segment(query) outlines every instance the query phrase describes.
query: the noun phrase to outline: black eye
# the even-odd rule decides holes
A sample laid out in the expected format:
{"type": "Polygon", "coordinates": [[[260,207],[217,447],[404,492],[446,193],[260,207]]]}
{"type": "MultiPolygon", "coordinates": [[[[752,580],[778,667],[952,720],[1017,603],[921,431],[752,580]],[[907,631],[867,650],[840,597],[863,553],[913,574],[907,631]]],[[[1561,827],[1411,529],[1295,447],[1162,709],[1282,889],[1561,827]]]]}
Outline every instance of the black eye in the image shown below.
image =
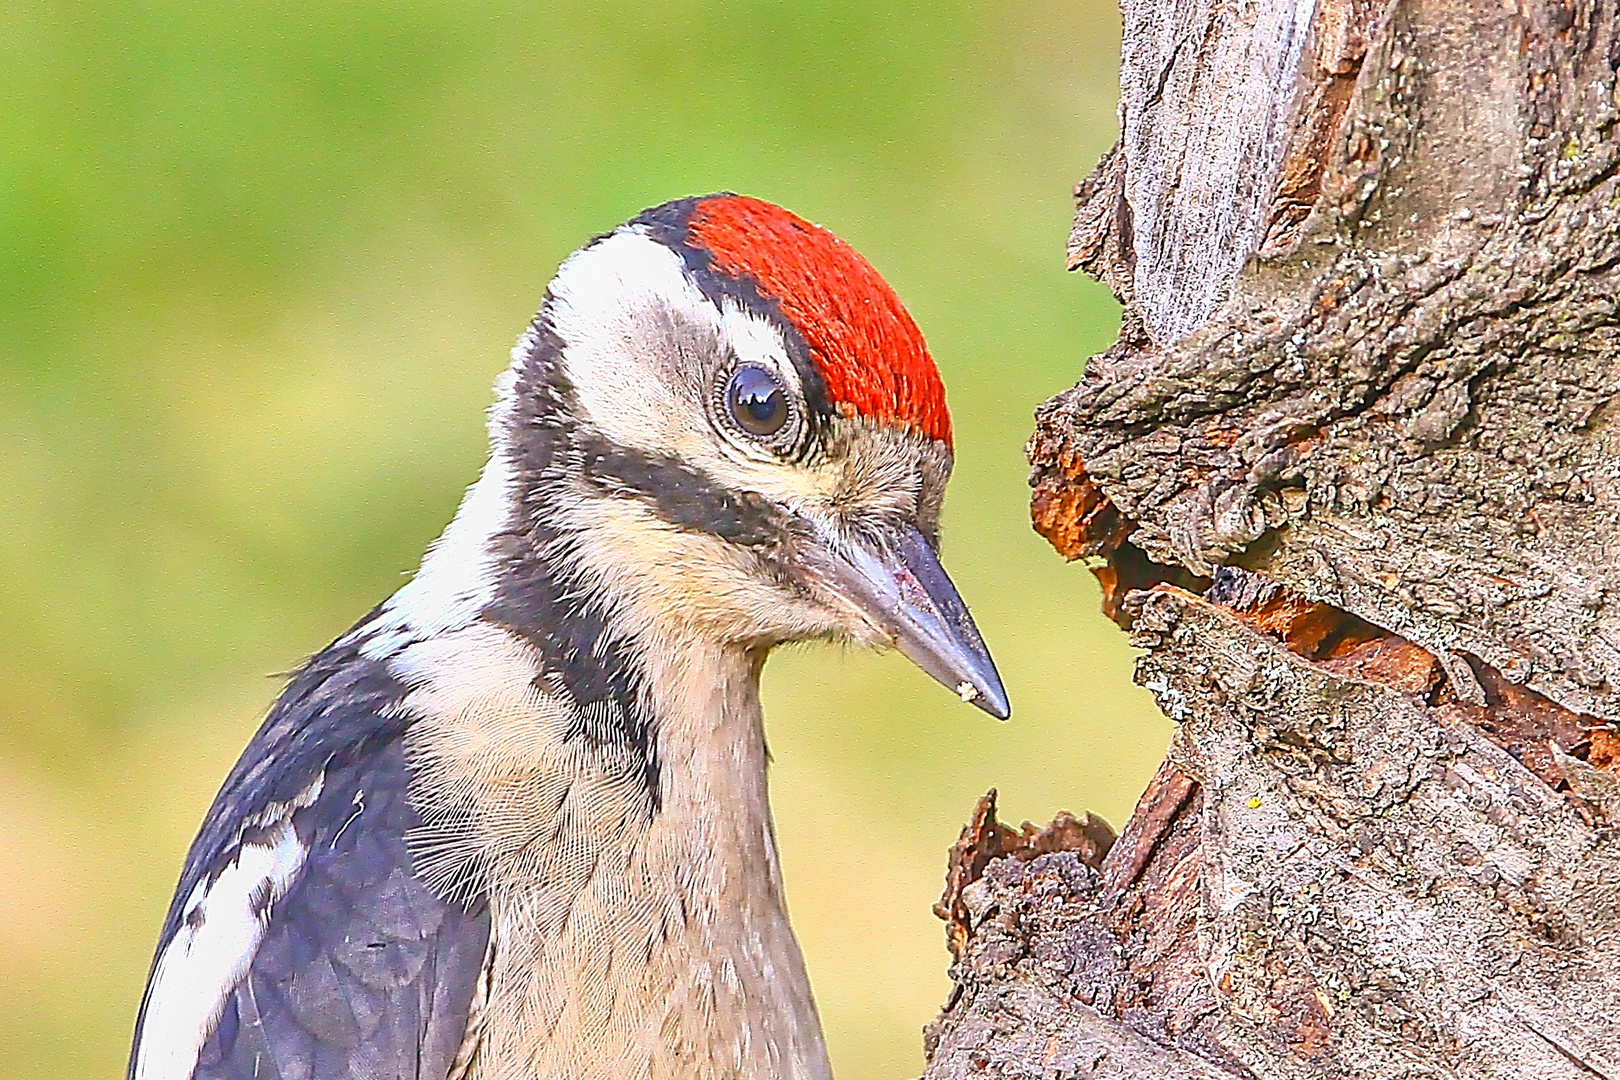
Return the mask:
{"type": "Polygon", "coordinates": [[[741,366],[733,373],[725,391],[725,401],[730,417],[746,432],[757,437],[767,437],[779,432],[789,419],[789,407],[786,393],[773,375],[765,369],[757,366],[741,366]]]}

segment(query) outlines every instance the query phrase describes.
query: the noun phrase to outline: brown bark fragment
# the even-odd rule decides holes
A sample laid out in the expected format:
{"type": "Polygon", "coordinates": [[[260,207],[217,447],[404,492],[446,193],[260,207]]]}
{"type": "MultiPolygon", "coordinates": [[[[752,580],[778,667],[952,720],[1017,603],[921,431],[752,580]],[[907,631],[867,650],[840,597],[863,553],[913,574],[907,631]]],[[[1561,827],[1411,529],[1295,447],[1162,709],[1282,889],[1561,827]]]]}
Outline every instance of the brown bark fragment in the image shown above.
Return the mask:
{"type": "Polygon", "coordinates": [[[996,789],[992,789],[979,799],[969,820],[949,852],[945,888],[940,900],[933,907],[934,915],[947,923],[947,943],[954,957],[960,955],[972,927],[964,900],[965,890],[981,878],[987,866],[995,859],[1010,858],[1027,862],[1047,853],[1070,852],[1086,866],[1100,867],[1115,842],[1114,832],[1105,820],[1088,812],[1082,818],[1061,810],[1048,825],[1037,826],[1026,820],[1018,831],[996,820],[996,789]]]}
{"type": "Polygon", "coordinates": [[[1080,818],[1067,811],[1060,811],[1047,825],[1038,826],[1026,820],[1004,853],[1028,862],[1040,856],[1057,852],[1072,852],[1086,865],[1095,868],[1101,865],[1116,840],[1113,830],[1105,820],[1089,812],[1080,818]]]}
{"type": "Polygon", "coordinates": [[[1031,507],[1033,526],[1066,558],[1072,560],[1085,556],[1103,554],[1125,540],[1129,534],[1128,526],[1098,488],[1085,481],[1049,475],[1040,478],[1035,484],[1031,507]]]}
{"type": "Polygon", "coordinates": [[[1302,78],[1292,127],[1257,252],[1261,258],[1277,258],[1291,254],[1321,193],[1321,182],[1331,159],[1332,144],[1341,131],[1376,22],[1388,5],[1382,0],[1321,0],[1316,10],[1305,73],[1302,78]]]}
{"type": "Polygon", "coordinates": [[[1061,555],[1071,560],[1086,556],[1107,556],[1128,539],[1132,526],[1117,511],[1087,475],[1083,461],[1071,453],[1059,451],[1047,458],[1033,442],[1028,449],[1036,467],[1030,481],[1032,489],[1031,517],[1034,530],[1047,539],[1061,555]]]}
{"type": "Polygon", "coordinates": [[[1314,655],[1323,642],[1345,622],[1345,614],[1328,605],[1309,601],[1288,590],[1280,589],[1260,607],[1239,614],[1244,620],[1256,629],[1280,640],[1293,651],[1305,655],[1314,655]]]}
{"type": "Polygon", "coordinates": [[[1436,688],[1443,678],[1441,666],[1428,651],[1395,635],[1384,634],[1371,637],[1346,637],[1336,644],[1321,661],[1324,669],[1346,677],[1382,684],[1402,694],[1427,698],[1436,688]]]}
{"type": "Polygon", "coordinates": [[[1620,772],[1620,738],[1610,729],[1599,728],[1590,733],[1590,747],[1586,761],[1596,768],[1611,772],[1620,772]]]}
{"type": "Polygon", "coordinates": [[[1107,284],[1118,296],[1130,293],[1131,228],[1128,204],[1124,196],[1125,158],[1117,145],[1103,158],[1090,176],[1076,187],[1074,194],[1077,212],[1066,249],[1066,265],[1069,270],[1083,270],[1107,284]]]}
{"type": "Polygon", "coordinates": [[[992,859],[1002,857],[1004,844],[1014,836],[1013,830],[997,821],[995,814],[996,789],[992,789],[979,799],[968,822],[949,852],[944,892],[933,908],[934,914],[947,923],[947,944],[953,956],[959,956],[971,932],[968,914],[962,899],[964,889],[979,879],[992,859]]]}
{"type": "Polygon", "coordinates": [[[1448,720],[1454,717],[1474,725],[1548,785],[1567,791],[1567,776],[1559,757],[1573,757],[1603,769],[1605,758],[1600,753],[1598,763],[1591,760],[1594,735],[1606,747],[1603,729],[1593,730],[1594,718],[1581,716],[1524,687],[1512,683],[1490,666],[1476,662],[1472,667],[1485,692],[1487,703],[1483,706],[1459,702],[1450,704],[1444,715],[1448,720]]]}
{"type": "Polygon", "coordinates": [[[1125,828],[1101,868],[1103,893],[1112,900],[1116,900],[1137,884],[1144,870],[1162,842],[1170,835],[1173,825],[1195,811],[1198,785],[1167,760],[1163,762],[1145,790],[1125,828]]]}

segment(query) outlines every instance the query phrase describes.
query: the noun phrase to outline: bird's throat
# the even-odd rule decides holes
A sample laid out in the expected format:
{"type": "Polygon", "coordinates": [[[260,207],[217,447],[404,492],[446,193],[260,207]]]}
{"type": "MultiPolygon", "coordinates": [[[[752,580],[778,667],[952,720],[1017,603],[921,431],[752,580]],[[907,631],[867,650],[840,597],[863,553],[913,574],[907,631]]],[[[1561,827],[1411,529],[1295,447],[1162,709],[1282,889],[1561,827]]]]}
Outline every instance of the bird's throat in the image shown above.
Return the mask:
{"type": "Polygon", "coordinates": [[[642,1080],[828,1080],[831,1074],[800,953],[786,916],[767,791],[767,760],[758,695],[761,653],[692,639],[638,642],[659,789],[653,799],[626,748],[595,740],[564,698],[548,696],[541,655],[519,637],[486,623],[415,649],[418,672],[433,671],[407,704],[419,717],[411,739],[424,790],[437,803],[453,790],[466,812],[456,822],[491,905],[493,932],[489,983],[469,1075],[482,1080],[632,1077],[642,1080]]]}

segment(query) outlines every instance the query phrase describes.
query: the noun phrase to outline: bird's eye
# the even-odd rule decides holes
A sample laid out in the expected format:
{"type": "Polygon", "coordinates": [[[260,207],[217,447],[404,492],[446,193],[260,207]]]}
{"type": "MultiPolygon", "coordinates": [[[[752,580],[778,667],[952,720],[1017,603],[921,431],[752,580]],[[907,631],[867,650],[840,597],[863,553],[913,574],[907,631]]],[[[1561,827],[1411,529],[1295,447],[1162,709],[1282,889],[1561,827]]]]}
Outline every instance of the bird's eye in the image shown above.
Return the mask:
{"type": "Polygon", "coordinates": [[[726,407],[731,417],[742,430],[757,437],[766,438],[779,432],[788,421],[790,413],[787,394],[774,376],[764,368],[752,365],[739,367],[732,375],[725,391],[726,407]]]}

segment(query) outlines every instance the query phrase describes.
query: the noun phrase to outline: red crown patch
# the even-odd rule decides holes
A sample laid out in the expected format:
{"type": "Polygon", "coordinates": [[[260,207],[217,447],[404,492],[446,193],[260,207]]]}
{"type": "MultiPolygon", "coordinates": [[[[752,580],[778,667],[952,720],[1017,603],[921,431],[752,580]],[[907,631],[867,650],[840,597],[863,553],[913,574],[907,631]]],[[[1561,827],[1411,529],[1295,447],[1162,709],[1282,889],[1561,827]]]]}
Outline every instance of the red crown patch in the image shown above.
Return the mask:
{"type": "Polygon", "coordinates": [[[951,447],[952,435],[943,386],[920,331],[890,286],[858,252],[828,231],[770,203],[742,196],[719,196],[698,202],[689,220],[690,243],[706,250],[716,271],[752,279],[802,334],[834,404],[871,419],[898,421],[951,447]]]}

